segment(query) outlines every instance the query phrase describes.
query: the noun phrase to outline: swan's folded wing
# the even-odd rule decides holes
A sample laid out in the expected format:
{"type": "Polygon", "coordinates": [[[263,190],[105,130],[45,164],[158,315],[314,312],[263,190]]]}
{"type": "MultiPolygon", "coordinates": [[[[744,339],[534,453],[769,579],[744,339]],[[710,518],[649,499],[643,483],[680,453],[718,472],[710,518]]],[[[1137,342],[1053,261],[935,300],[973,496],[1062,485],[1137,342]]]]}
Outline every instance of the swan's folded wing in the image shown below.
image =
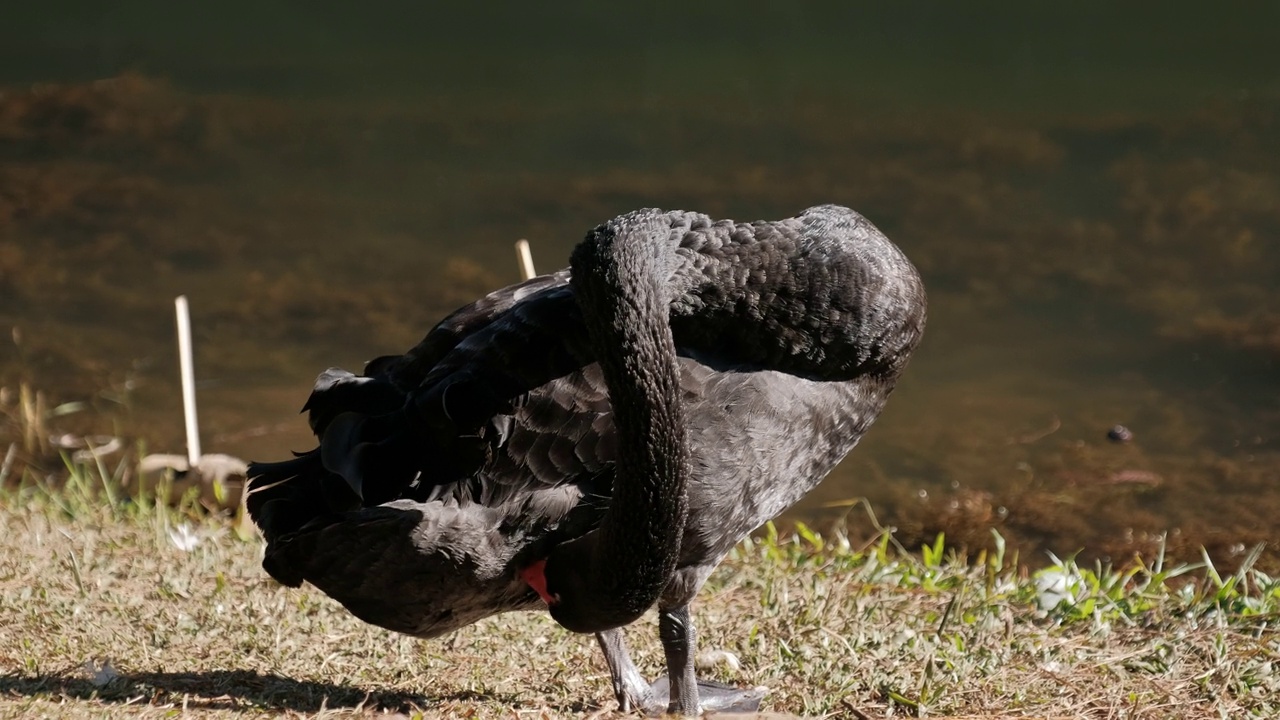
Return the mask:
{"type": "Polygon", "coordinates": [[[326,398],[314,396],[310,404],[313,414],[323,411],[326,418],[342,418],[344,422],[318,426],[325,469],[343,478],[363,505],[376,505],[405,495],[414,484],[416,497],[433,488],[473,479],[497,456],[510,420],[534,392],[594,362],[580,313],[570,288],[554,277],[523,292],[500,293],[500,303],[491,296],[485,310],[472,308],[445,322],[407,360],[381,362],[384,374],[369,383],[369,407],[376,405],[380,413],[352,414],[350,398],[344,397],[337,408],[327,402],[329,394],[337,399],[340,391],[350,391],[362,380],[349,376],[337,382],[324,377],[326,398]],[[402,404],[394,409],[371,400],[373,391],[403,386],[421,374],[430,358],[436,358],[420,384],[406,392],[402,404]]]}
{"type": "Polygon", "coordinates": [[[296,463],[253,464],[251,510],[260,511],[273,501],[280,532],[286,532],[321,514],[374,506],[404,496],[412,484],[415,496],[433,492],[433,487],[476,478],[504,437],[502,428],[526,392],[588,363],[579,314],[567,284],[565,271],[499,290],[443,319],[417,346],[404,355],[379,358],[368,364],[364,377],[335,368],[322,372],[305,407],[321,447],[296,463]]]}
{"type": "Polygon", "coordinates": [[[568,484],[581,486],[585,494],[598,495],[603,502],[611,493],[612,469],[617,457],[616,437],[607,392],[598,366],[593,364],[543,385],[527,395],[512,413],[494,419],[493,426],[501,429],[491,460],[472,486],[472,499],[489,506],[503,503],[534,490],[568,484]]]}
{"type": "Polygon", "coordinates": [[[482,332],[514,307],[526,302],[539,302],[543,292],[567,286],[568,271],[560,271],[497,290],[477,301],[455,311],[438,323],[418,344],[403,355],[382,356],[368,362],[360,376],[338,368],[329,368],[318,377],[310,397],[302,409],[309,414],[309,422],[317,437],[321,437],[332,419],[348,411],[372,416],[393,412],[404,404],[406,396],[419,388],[428,375],[451,351],[472,334],[482,332]]]}
{"type": "MultiPolygon", "coordinates": [[[[495,418],[493,427],[501,429],[492,459],[469,488],[469,498],[491,507],[543,488],[565,485],[576,485],[588,501],[603,509],[611,495],[615,465],[618,461],[618,440],[606,385],[600,367],[593,363],[543,386],[530,393],[511,415],[495,418]]],[[[690,358],[680,357],[679,362],[681,399],[689,408],[704,407],[710,393],[717,392],[715,379],[724,377],[712,368],[690,358]]]]}
{"type": "Polygon", "coordinates": [[[469,337],[483,331],[494,323],[503,320],[512,309],[528,302],[539,303],[547,291],[567,287],[569,274],[566,269],[500,289],[471,304],[458,309],[443,319],[413,348],[401,356],[390,358],[378,358],[366,367],[365,375],[383,375],[403,389],[410,390],[418,388],[448,354],[469,337]]]}

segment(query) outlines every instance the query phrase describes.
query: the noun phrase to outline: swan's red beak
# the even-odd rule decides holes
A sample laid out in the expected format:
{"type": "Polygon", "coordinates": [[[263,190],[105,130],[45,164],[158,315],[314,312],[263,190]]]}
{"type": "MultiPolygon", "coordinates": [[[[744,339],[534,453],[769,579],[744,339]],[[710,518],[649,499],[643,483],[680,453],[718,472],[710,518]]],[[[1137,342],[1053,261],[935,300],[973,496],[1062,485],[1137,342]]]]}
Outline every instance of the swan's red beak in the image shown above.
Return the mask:
{"type": "Polygon", "coordinates": [[[554,605],[557,601],[548,593],[546,582],[545,571],[546,559],[540,559],[519,571],[521,577],[541,598],[548,605],[554,605]]]}

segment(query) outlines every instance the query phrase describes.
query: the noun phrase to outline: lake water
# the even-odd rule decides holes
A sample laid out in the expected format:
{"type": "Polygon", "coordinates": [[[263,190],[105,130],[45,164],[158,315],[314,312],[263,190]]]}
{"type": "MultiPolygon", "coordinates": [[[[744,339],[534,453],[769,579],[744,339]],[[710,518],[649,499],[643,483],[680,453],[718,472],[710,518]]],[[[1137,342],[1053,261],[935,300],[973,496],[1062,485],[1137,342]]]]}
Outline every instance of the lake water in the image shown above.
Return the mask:
{"type": "Polygon", "coordinates": [[[88,429],[149,438],[152,449],[180,451],[182,438],[171,298],[184,292],[192,299],[204,449],[269,460],[311,445],[298,411],[318,370],[407,349],[446,311],[518,278],[511,242],[529,237],[539,269],[559,268],[587,228],[637,206],[684,208],[737,219],[780,218],[822,201],[852,205],[878,224],[920,266],[931,294],[927,336],[884,416],[855,453],[788,517],[867,529],[866,513],[847,504],[864,496],[909,545],[939,533],[976,548],[995,526],[1035,562],[1043,550],[1116,560],[1152,553],[1162,532],[1179,555],[1194,560],[1202,543],[1227,565],[1258,541],[1280,549],[1280,321],[1280,6],[1268,3],[1138,5],[1117,11],[1105,3],[795,3],[764,10],[723,2],[618,7],[559,1],[505,9],[437,8],[418,3],[278,5],[226,2],[200,9],[157,2],[92,3],[80,1],[0,9],[0,315],[17,334],[0,352],[1,384],[29,381],[63,401],[90,398],[107,414],[88,429]],[[1108,442],[1107,430],[1121,423],[1134,433],[1131,443],[1108,442]]]}

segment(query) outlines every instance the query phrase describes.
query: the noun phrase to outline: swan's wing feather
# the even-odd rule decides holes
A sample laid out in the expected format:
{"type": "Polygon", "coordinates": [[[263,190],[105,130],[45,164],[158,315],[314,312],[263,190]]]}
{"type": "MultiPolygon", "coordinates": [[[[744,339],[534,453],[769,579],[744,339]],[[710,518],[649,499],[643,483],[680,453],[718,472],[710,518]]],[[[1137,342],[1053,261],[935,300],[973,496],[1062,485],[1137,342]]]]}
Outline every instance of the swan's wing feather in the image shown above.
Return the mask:
{"type": "Polygon", "coordinates": [[[572,484],[607,497],[612,483],[612,467],[616,460],[616,440],[608,398],[598,366],[593,364],[544,385],[527,395],[511,415],[500,419],[507,433],[495,447],[491,461],[477,477],[479,499],[486,505],[504,503],[538,489],[572,484]]]}
{"type": "Polygon", "coordinates": [[[404,395],[383,376],[357,376],[343,369],[334,367],[326,370],[318,376],[311,394],[301,410],[308,413],[308,421],[313,432],[320,437],[335,418],[344,413],[355,412],[372,416],[393,412],[404,404],[404,395]]]}
{"type": "MultiPolygon", "coordinates": [[[[549,487],[576,485],[586,495],[594,495],[600,508],[606,506],[612,490],[613,471],[618,461],[618,443],[613,414],[602,372],[597,364],[593,363],[532,391],[512,415],[500,418],[505,433],[496,447],[492,460],[475,480],[478,498],[489,507],[549,487]]],[[[682,401],[689,408],[701,408],[725,381],[725,376],[693,359],[682,357],[678,360],[682,401]]]]}
{"type": "Polygon", "coordinates": [[[369,363],[362,377],[334,367],[321,374],[305,407],[321,446],[292,462],[251,464],[250,511],[271,536],[295,530],[308,517],[351,509],[353,501],[370,507],[404,496],[411,484],[415,497],[439,491],[434,486],[475,478],[507,434],[502,426],[521,400],[523,389],[537,387],[540,379],[564,374],[584,363],[581,323],[567,286],[567,272],[557,272],[497,291],[443,319],[417,346],[404,355],[381,357],[369,363]]]}
{"type": "MultiPolygon", "coordinates": [[[[380,504],[411,493],[435,495],[434,487],[466,482],[476,491],[475,482],[482,470],[498,457],[511,428],[510,418],[522,417],[519,409],[538,388],[569,408],[576,389],[555,383],[593,361],[578,305],[560,273],[543,282],[491,295],[484,303],[456,314],[443,324],[407,359],[380,361],[381,375],[366,383],[352,376],[327,375],[310,403],[312,412],[328,418],[345,418],[340,426],[319,425],[323,464],[330,473],[341,476],[366,505],[380,504]],[[351,417],[351,399],[338,394],[362,389],[402,388],[422,374],[430,357],[435,361],[417,385],[403,393],[400,407],[377,406],[378,412],[351,417]],[[343,399],[341,404],[327,402],[330,397],[343,399]]],[[[538,459],[573,451],[567,440],[559,438],[556,451],[539,445],[538,459]]],[[[536,412],[542,405],[536,403],[528,412],[536,412]]],[[[551,468],[539,465],[545,476],[551,468]]]]}
{"type": "MultiPolygon", "coordinates": [[[[538,302],[546,291],[567,286],[569,275],[566,269],[551,274],[538,277],[494,291],[478,301],[456,310],[441,321],[413,348],[384,368],[372,368],[384,374],[398,386],[407,390],[419,387],[445,357],[467,338],[482,331],[494,323],[507,319],[507,313],[514,308],[527,302],[538,302]]],[[[370,374],[370,368],[366,367],[366,374],[370,374]]]]}
{"type": "Polygon", "coordinates": [[[544,291],[567,287],[568,271],[560,271],[497,290],[477,301],[455,311],[443,319],[414,347],[404,354],[378,357],[366,364],[363,374],[358,376],[340,368],[331,368],[321,373],[302,411],[309,413],[309,423],[317,437],[322,437],[328,423],[343,412],[357,412],[371,416],[394,412],[404,404],[405,395],[417,389],[436,366],[469,336],[483,331],[495,322],[501,323],[509,310],[524,302],[539,302],[544,291]]]}

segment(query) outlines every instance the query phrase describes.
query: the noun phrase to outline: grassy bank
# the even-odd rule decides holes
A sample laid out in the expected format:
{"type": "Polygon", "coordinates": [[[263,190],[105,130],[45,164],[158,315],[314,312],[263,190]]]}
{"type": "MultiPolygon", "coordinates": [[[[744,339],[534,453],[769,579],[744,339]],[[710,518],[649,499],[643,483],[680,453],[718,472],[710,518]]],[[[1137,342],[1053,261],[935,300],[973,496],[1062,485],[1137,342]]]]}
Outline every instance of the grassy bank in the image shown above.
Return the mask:
{"type": "MultiPolygon", "coordinates": [[[[225,518],[209,516],[193,504],[124,499],[106,467],[70,464],[70,479],[55,491],[31,479],[0,497],[0,717],[170,717],[188,713],[225,717],[400,714],[429,718],[532,718],[615,714],[605,669],[591,638],[567,634],[541,614],[515,614],[487,620],[441,640],[419,641],[363,625],[314,589],[276,586],[259,568],[260,540],[237,534],[225,518]]],[[[1148,718],[1276,717],[1280,709],[1280,582],[1249,568],[1223,578],[1208,564],[1168,568],[1158,559],[1126,569],[1080,568],[1069,562],[1032,575],[999,553],[965,559],[948,552],[943,544],[908,552],[886,534],[865,548],[821,538],[803,529],[796,536],[767,535],[740,547],[713,579],[695,608],[704,649],[727,649],[741,660],[739,669],[720,662],[705,673],[730,682],[771,687],[767,708],[810,716],[866,717],[909,716],[1148,718]]],[[[651,620],[630,632],[639,665],[649,673],[659,672],[661,654],[651,620]]]]}

